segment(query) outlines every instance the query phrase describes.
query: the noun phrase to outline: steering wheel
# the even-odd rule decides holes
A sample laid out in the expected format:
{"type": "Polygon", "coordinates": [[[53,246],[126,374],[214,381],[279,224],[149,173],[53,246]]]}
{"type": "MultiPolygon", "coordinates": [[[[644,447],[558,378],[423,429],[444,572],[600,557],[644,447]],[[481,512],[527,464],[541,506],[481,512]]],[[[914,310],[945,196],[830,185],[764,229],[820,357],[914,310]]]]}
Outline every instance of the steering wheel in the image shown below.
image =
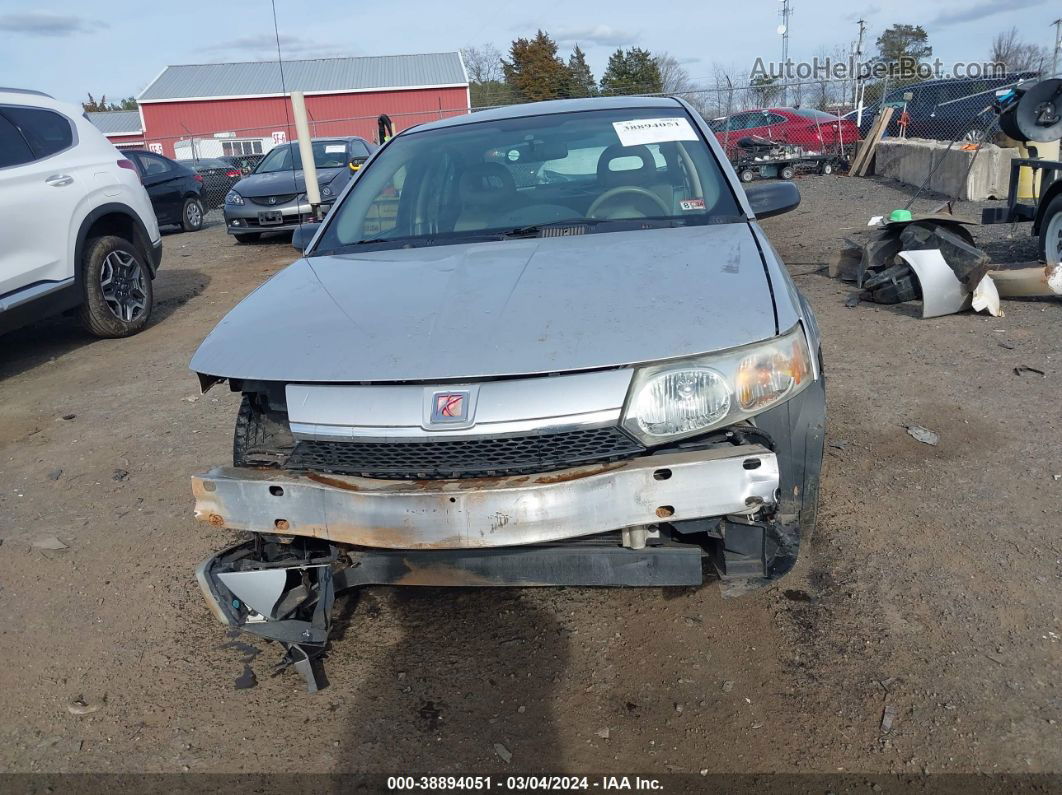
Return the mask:
{"type": "Polygon", "coordinates": [[[592,203],[587,212],[587,217],[596,218],[598,212],[602,206],[611,201],[617,196],[625,194],[631,194],[643,198],[648,198],[660,208],[661,214],[666,216],[671,215],[671,211],[665,204],[661,198],[654,193],[644,188],[633,186],[620,186],[608,190],[602,194],[592,203]]]}

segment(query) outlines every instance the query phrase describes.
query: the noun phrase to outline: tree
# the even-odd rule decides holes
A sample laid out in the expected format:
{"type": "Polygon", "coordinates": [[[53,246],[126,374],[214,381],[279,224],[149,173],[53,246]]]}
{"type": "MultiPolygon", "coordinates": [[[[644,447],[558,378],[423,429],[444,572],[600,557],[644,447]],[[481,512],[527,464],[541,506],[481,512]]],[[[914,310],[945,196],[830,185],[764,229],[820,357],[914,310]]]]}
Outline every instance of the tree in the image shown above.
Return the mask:
{"type": "Polygon", "coordinates": [[[662,92],[670,94],[683,94],[695,90],[687,70],[672,56],[665,51],[656,55],[654,59],[660,74],[662,92]]]}
{"type": "Polygon", "coordinates": [[[483,84],[501,81],[504,77],[502,66],[502,54],[494,45],[487,43],[479,47],[469,46],[461,49],[460,52],[471,84],[483,84]]]}
{"type": "Polygon", "coordinates": [[[490,43],[477,47],[470,46],[461,49],[461,54],[469,80],[470,99],[472,107],[486,107],[511,103],[514,99],[512,90],[503,80],[502,54],[490,43]]]}
{"type": "Polygon", "coordinates": [[[573,92],[572,74],[568,67],[557,55],[557,43],[540,29],[532,40],[521,38],[512,41],[509,60],[502,62],[505,82],[520,101],[537,101],[571,96],[573,92]]]}
{"type": "Polygon", "coordinates": [[[1027,71],[1042,72],[1050,57],[1046,48],[1021,41],[1016,28],[1012,27],[1008,30],[1000,33],[993,39],[990,62],[1003,64],[1008,74],[1027,71]]]}
{"type": "Polygon", "coordinates": [[[583,52],[577,43],[568,62],[568,68],[571,74],[572,88],[572,96],[579,97],[590,97],[597,96],[599,92],[597,84],[586,60],[584,50],[583,52]]]}
{"type": "Polygon", "coordinates": [[[928,35],[920,25],[894,24],[880,35],[876,41],[879,52],[879,60],[896,68],[895,77],[909,78],[917,75],[917,65],[933,54],[933,49],[928,43],[928,35]]]}
{"type": "Polygon", "coordinates": [[[116,103],[107,101],[106,95],[101,95],[99,100],[96,100],[91,93],[87,93],[88,100],[82,103],[84,112],[98,112],[128,110],[136,110],[138,106],[134,98],[130,97],[125,98],[116,103]]]}
{"type": "Polygon", "coordinates": [[[658,65],[649,51],[636,47],[627,50],[619,49],[611,55],[605,72],[601,80],[602,93],[611,94],[651,94],[663,92],[662,76],[658,65]]]}
{"type": "Polygon", "coordinates": [[[753,107],[760,108],[765,108],[771,106],[782,91],[782,86],[778,85],[776,79],[768,76],[761,74],[751,80],[749,84],[750,89],[749,93],[753,103],[753,107]]]}

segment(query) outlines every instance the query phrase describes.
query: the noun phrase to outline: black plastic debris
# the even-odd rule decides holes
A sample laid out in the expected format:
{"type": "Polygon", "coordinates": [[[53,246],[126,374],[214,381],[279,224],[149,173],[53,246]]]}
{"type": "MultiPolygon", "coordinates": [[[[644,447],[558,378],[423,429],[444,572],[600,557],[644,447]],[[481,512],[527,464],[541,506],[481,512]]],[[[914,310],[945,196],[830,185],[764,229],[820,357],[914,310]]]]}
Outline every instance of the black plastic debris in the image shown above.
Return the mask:
{"type": "MultiPolygon", "coordinates": [[[[922,287],[915,272],[899,253],[909,251],[938,250],[960,283],[963,291],[971,294],[989,270],[989,257],[974,244],[973,237],[965,225],[971,222],[941,213],[914,216],[911,221],[895,222],[854,232],[844,238],[842,248],[830,266],[830,273],[846,281],[854,281],[863,291],[857,295],[860,300],[883,304],[893,304],[923,299],[922,287]]],[[[850,296],[845,303],[850,307],[859,303],[850,296]]]]}
{"type": "Polygon", "coordinates": [[[881,304],[893,304],[920,299],[922,295],[918,279],[908,264],[892,265],[864,282],[864,289],[859,298],[881,304]]]}

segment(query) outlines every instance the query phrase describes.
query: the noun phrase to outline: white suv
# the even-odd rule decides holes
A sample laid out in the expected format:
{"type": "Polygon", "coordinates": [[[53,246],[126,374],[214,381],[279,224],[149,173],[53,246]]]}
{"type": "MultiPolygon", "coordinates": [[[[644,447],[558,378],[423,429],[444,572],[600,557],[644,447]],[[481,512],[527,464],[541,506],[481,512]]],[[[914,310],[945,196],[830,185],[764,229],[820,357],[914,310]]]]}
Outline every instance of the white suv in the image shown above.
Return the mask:
{"type": "Polygon", "coordinates": [[[153,209],[135,168],[85,117],[79,108],[34,91],[0,88],[0,333],[42,317],[76,309],[86,330],[100,337],[122,337],[136,333],[146,325],[153,305],[152,282],[161,259],[161,240],[153,209]]]}

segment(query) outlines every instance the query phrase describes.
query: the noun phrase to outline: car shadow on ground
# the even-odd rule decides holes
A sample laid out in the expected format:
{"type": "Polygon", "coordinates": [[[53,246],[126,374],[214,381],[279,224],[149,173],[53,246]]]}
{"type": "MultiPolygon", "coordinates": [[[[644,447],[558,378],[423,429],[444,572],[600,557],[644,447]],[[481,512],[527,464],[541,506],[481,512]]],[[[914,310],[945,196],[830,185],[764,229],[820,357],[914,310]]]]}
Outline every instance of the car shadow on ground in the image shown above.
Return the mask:
{"type": "Polygon", "coordinates": [[[358,684],[357,694],[349,708],[342,755],[336,758],[336,772],[383,770],[459,775],[500,773],[512,769],[560,770],[564,760],[551,695],[555,685],[567,675],[570,654],[567,631],[534,593],[497,588],[367,588],[337,602],[337,628],[331,654],[339,656],[365,644],[376,647],[368,667],[372,674],[358,684]],[[386,641],[391,632],[398,639],[386,641]]]}
{"type": "MultiPolygon", "coordinates": [[[[0,336],[0,379],[9,378],[48,363],[74,350],[102,341],[82,329],[75,316],[71,313],[47,318],[0,336]]],[[[159,271],[154,284],[155,302],[148,329],[162,324],[181,306],[204,291],[210,283],[210,277],[202,271],[195,269],[163,269],[159,271]]]]}

